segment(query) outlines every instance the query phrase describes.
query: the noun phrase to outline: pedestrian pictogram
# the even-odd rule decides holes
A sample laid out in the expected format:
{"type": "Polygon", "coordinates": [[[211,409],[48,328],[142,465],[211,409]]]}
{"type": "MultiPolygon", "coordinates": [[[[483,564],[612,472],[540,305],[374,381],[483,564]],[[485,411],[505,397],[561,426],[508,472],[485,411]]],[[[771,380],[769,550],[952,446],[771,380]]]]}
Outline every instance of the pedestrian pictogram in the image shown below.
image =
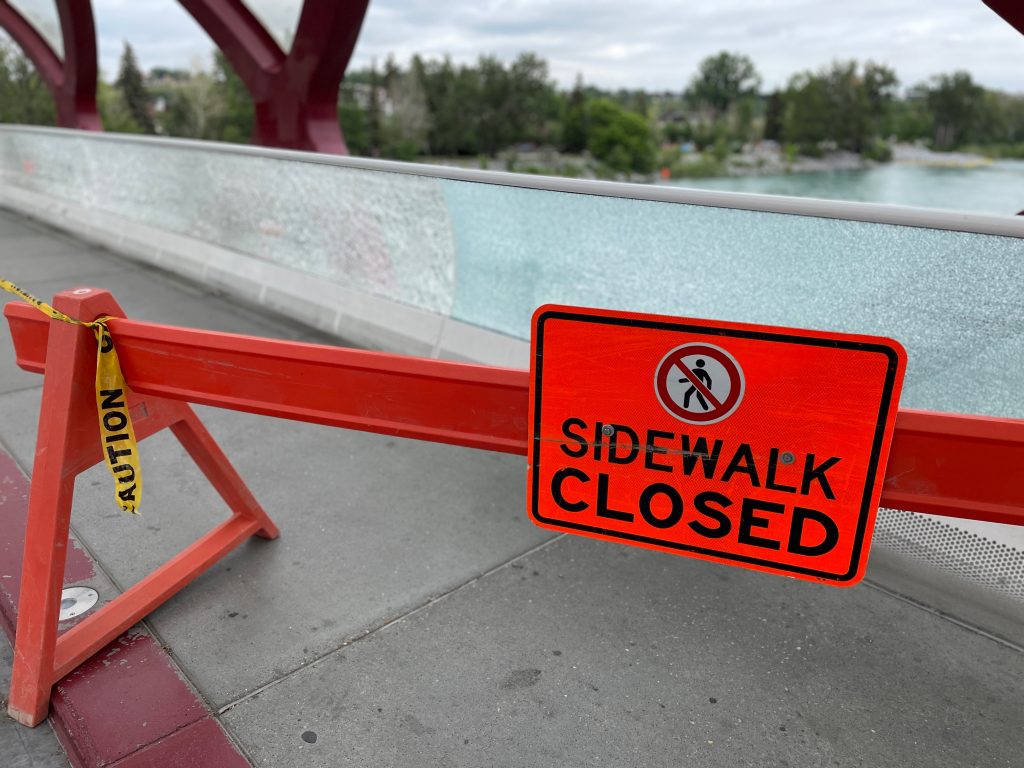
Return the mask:
{"type": "Polygon", "coordinates": [[[906,358],[899,343],[885,338],[548,305],[535,313],[532,349],[528,511],[533,521],[542,527],[838,585],[853,585],[863,576],[894,425],[906,358]]]}
{"type": "Polygon", "coordinates": [[[742,369],[734,357],[722,347],[704,343],[690,343],[675,347],[664,356],[658,366],[654,378],[656,394],[663,407],[674,417],[691,424],[714,424],[730,416],[739,406],[743,396],[744,384],[742,369]]]}

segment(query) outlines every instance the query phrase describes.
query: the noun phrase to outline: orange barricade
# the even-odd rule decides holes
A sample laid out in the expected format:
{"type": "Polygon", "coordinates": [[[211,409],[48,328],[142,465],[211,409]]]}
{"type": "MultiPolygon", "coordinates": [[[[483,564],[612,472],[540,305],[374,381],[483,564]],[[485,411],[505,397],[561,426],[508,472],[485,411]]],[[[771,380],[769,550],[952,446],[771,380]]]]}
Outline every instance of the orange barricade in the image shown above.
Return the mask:
{"type": "MultiPolygon", "coordinates": [[[[33,726],[45,718],[52,685],[172,596],[251,535],[275,539],[277,529],[187,403],[198,403],[296,420],[523,455],[527,454],[529,374],[523,371],[173,327],[129,320],[108,291],[81,288],[56,294],[53,307],[76,319],[89,320],[107,315],[129,391],[128,403],[139,441],[169,427],[233,511],[232,517],[121,595],[58,637],[57,627],[75,476],[103,459],[100,449],[94,388],[97,343],[90,329],[47,319],[29,305],[13,302],[5,306],[20,368],[45,374],[30,497],[9,711],[20,722],[33,726]]],[[[1024,525],[1024,487],[1014,474],[1024,462],[1024,421],[902,410],[899,414],[882,499],[884,507],[1024,525]]]]}

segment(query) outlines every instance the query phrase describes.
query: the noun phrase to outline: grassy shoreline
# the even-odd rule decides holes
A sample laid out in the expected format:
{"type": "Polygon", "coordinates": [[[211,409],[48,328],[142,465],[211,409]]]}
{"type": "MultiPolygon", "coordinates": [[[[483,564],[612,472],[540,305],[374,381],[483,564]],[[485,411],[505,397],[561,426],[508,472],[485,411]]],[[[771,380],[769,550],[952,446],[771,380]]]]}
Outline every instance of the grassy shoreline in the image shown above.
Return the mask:
{"type": "Polygon", "coordinates": [[[561,177],[654,183],[685,179],[781,175],[865,170],[889,163],[968,169],[989,166],[995,159],[1016,158],[1015,149],[993,148],[986,154],[980,146],[954,152],[937,152],[922,146],[907,144],[890,145],[884,161],[845,151],[826,151],[817,156],[800,155],[793,147],[766,142],[745,146],[742,151],[723,155],[712,150],[684,154],[674,147],[661,149],[657,171],[647,174],[614,171],[588,154],[567,154],[548,148],[501,152],[497,157],[454,157],[432,156],[420,157],[415,161],[430,164],[561,177]]]}

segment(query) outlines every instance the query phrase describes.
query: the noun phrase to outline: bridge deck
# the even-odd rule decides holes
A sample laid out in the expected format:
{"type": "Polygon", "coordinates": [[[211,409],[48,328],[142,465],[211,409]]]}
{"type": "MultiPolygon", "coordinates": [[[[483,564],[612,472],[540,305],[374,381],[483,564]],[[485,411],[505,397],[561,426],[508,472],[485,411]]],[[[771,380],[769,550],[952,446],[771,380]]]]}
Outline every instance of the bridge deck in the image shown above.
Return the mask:
{"type": "MultiPolygon", "coordinates": [[[[841,590],[538,530],[525,518],[523,458],[202,408],[200,414],[283,532],[278,542],[250,541],[149,618],[137,632],[154,636],[208,713],[188,714],[188,733],[218,726],[259,766],[409,765],[828,766],[837,765],[1018,766],[1024,691],[1024,611],[1000,602],[993,610],[947,614],[950,590],[895,553],[876,551],[864,584],[841,590]]],[[[79,479],[73,522],[80,565],[69,568],[70,582],[93,586],[109,600],[225,516],[224,506],[171,439],[157,436],[141,446],[148,490],[144,515],[134,520],[113,510],[103,466],[79,479]]],[[[322,342],[326,338],[0,211],[0,273],[41,298],[82,283],[110,289],[132,317],[187,326],[322,342]]],[[[0,516],[16,513],[18,472],[30,472],[42,379],[16,369],[6,329],[0,335],[0,450],[10,455],[0,516]]],[[[97,765],[142,759],[163,744],[146,707],[123,711],[110,688],[109,700],[95,696],[70,738],[72,751],[97,765]],[[153,738],[114,737],[151,728],[153,738]]],[[[41,732],[0,721],[0,765],[60,765],[59,748],[41,732]]],[[[110,683],[110,665],[96,663],[57,690],[65,703],[110,683]]],[[[0,544],[0,603],[17,577],[21,550],[0,544]]],[[[128,640],[108,656],[126,655],[119,679],[135,680],[128,640]]],[[[6,686],[10,649],[0,646],[0,685],[6,686]]]]}

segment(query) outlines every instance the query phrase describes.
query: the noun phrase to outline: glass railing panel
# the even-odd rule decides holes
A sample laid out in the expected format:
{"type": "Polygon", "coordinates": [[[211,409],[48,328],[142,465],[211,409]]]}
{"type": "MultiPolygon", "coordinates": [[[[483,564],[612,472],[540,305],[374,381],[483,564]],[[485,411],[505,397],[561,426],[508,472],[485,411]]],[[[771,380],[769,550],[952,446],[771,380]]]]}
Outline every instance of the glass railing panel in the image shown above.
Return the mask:
{"type": "Polygon", "coordinates": [[[437,179],[361,170],[141,142],[118,142],[44,132],[0,133],[0,159],[4,182],[178,234],[185,235],[440,314],[449,314],[454,296],[455,256],[445,199],[437,179]]]}
{"type": "MultiPolygon", "coordinates": [[[[926,409],[1024,418],[1024,243],[1021,237],[844,219],[842,204],[814,216],[724,207],[723,197],[709,198],[715,205],[633,198],[650,194],[651,187],[576,185],[564,181],[476,173],[470,181],[449,170],[187,142],[129,140],[71,132],[7,128],[0,130],[0,183],[213,244],[486,329],[526,339],[535,307],[551,302],[893,336],[906,346],[910,360],[903,405],[926,409]],[[519,184],[546,185],[555,189],[527,188],[519,184]]],[[[988,231],[1024,233],[1024,223],[1010,217],[989,217],[988,231]]],[[[928,213],[933,226],[970,227],[961,214],[928,213]]],[[[920,220],[912,209],[884,208],[885,220],[920,220]]],[[[772,198],[758,198],[755,208],[777,205],[772,198]]]]}
{"type": "Polygon", "coordinates": [[[1024,241],[1017,238],[814,217],[575,194],[445,180],[444,185],[459,259],[454,318],[528,339],[533,308],[551,302],[890,336],[907,346],[910,362],[903,404],[913,407],[1024,417],[1024,241]]]}

